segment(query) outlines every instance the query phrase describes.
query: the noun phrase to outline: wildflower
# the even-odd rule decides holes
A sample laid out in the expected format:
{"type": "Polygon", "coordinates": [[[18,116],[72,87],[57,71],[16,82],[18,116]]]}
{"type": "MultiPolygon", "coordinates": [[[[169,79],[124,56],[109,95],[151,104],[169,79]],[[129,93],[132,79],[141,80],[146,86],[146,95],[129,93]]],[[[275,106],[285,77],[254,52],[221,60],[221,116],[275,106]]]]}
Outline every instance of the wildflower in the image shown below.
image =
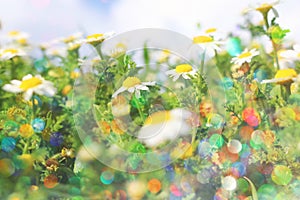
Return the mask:
{"type": "Polygon", "coordinates": [[[18,31],[10,31],[10,33],[9,31],[7,35],[8,37],[8,38],[12,39],[18,43],[22,45],[26,45],[27,44],[27,40],[29,36],[27,33],[18,31]]]}
{"type": "Polygon", "coordinates": [[[67,49],[64,47],[50,47],[52,48],[48,48],[46,52],[46,53],[48,56],[52,56],[65,57],[67,54],[67,49]]]}
{"type": "Polygon", "coordinates": [[[150,89],[146,86],[151,86],[155,85],[155,82],[141,82],[141,80],[139,78],[135,77],[127,77],[123,82],[122,87],[117,90],[112,96],[112,98],[114,98],[119,94],[125,91],[132,93],[136,92],[135,93],[138,98],[140,95],[140,90],[148,90],[150,89]]]}
{"type": "Polygon", "coordinates": [[[13,80],[12,79],[11,84],[6,84],[3,86],[3,90],[14,93],[19,93],[24,92],[23,96],[26,101],[30,100],[34,92],[40,95],[50,96],[48,97],[54,96],[56,92],[56,88],[54,87],[52,82],[46,80],[42,77],[39,75],[34,76],[34,78],[30,73],[22,78],[22,81],[17,80],[13,80]]]}
{"type": "Polygon", "coordinates": [[[34,133],[33,127],[29,124],[24,124],[20,126],[19,132],[22,137],[27,138],[31,137],[34,133]]]}
{"type": "Polygon", "coordinates": [[[193,42],[194,44],[198,44],[209,56],[213,56],[215,53],[216,50],[218,52],[221,51],[220,45],[224,43],[220,41],[216,41],[213,36],[206,34],[202,34],[204,35],[200,35],[193,38],[193,42]]]}
{"type": "Polygon", "coordinates": [[[283,58],[288,59],[292,61],[295,61],[300,60],[300,45],[294,45],[293,48],[293,50],[287,50],[280,52],[280,56],[283,58]]]}
{"type": "Polygon", "coordinates": [[[275,1],[277,2],[269,3],[263,3],[256,7],[255,10],[260,12],[263,15],[267,15],[268,12],[272,9],[276,17],[277,16],[278,16],[276,9],[273,7],[279,3],[279,1],[275,1]]]}
{"type": "Polygon", "coordinates": [[[111,106],[113,116],[116,117],[120,117],[128,115],[130,112],[130,106],[127,100],[122,95],[118,95],[117,97],[112,100],[112,108],[111,106]]]}
{"type": "Polygon", "coordinates": [[[82,40],[85,42],[95,46],[101,43],[106,39],[112,36],[113,35],[115,34],[113,32],[109,32],[107,33],[102,34],[104,33],[93,34],[88,36],[87,36],[85,40],[82,40]]]}
{"type": "Polygon", "coordinates": [[[8,60],[15,57],[20,56],[20,57],[22,56],[26,56],[26,54],[23,50],[15,48],[8,48],[4,49],[0,49],[0,60],[8,60]]]}
{"type": "Polygon", "coordinates": [[[274,83],[283,84],[292,82],[297,75],[297,72],[293,69],[280,69],[280,71],[279,69],[275,75],[274,79],[264,80],[260,83],[274,83]]]}
{"type": "Polygon", "coordinates": [[[231,63],[233,63],[241,66],[243,64],[246,62],[246,63],[250,63],[253,57],[257,56],[258,54],[259,56],[259,52],[255,49],[251,49],[250,51],[247,49],[245,49],[242,53],[237,56],[233,58],[232,57],[231,63]]]}
{"type": "Polygon", "coordinates": [[[191,117],[191,113],[189,111],[182,109],[178,108],[173,110],[163,111],[159,111],[152,114],[145,120],[144,124],[139,133],[138,138],[140,140],[150,147],[154,147],[159,145],[169,140],[173,140],[180,136],[188,135],[191,129],[191,127],[186,120],[191,117]]]}
{"type": "Polygon", "coordinates": [[[77,50],[81,47],[82,43],[81,41],[74,41],[76,42],[71,42],[67,44],[68,47],[67,48],[69,51],[73,51],[77,50]]]}
{"type": "Polygon", "coordinates": [[[61,156],[64,157],[74,158],[75,156],[74,150],[72,149],[68,149],[64,147],[63,147],[61,151],[61,156]]]}
{"type": "Polygon", "coordinates": [[[191,65],[187,64],[181,64],[177,66],[176,67],[176,68],[172,70],[167,71],[166,74],[171,76],[172,78],[173,76],[173,81],[175,81],[181,76],[185,79],[190,79],[190,76],[194,76],[196,74],[196,70],[194,69],[193,68],[191,65]]]}
{"type": "Polygon", "coordinates": [[[83,34],[80,32],[76,32],[78,33],[75,33],[67,37],[61,39],[61,41],[63,41],[65,43],[69,43],[74,42],[82,37],[83,34]]]}

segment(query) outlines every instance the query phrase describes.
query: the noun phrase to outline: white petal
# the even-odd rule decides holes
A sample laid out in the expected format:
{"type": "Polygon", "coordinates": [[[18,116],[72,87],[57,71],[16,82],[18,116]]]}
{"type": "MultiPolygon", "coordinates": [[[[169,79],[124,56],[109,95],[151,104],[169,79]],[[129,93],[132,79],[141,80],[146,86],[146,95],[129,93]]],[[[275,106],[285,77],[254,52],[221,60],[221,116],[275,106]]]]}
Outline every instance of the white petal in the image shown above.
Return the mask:
{"type": "Polygon", "coordinates": [[[183,73],[182,76],[184,79],[190,79],[190,77],[186,74],[188,73],[183,73]]]}
{"type": "Polygon", "coordinates": [[[27,80],[33,77],[31,74],[28,74],[21,79],[23,80],[27,80]]]}
{"type": "Polygon", "coordinates": [[[130,87],[132,88],[128,88],[128,90],[131,94],[132,93],[135,91],[135,87],[130,87]]]}
{"type": "Polygon", "coordinates": [[[151,86],[155,85],[157,83],[154,81],[150,82],[143,82],[141,83],[142,85],[151,86]]]}
{"type": "Polygon", "coordinates": [[[32,89],[28,89],[27,91],[23,93],[23,98],[27,101],[29,101],[31,98],[33,94],[33,90],[32,89]]]}
{"type": "Polygon", "coordinates": [[[5,84],[2,89],[8,92],[17,93],[18,93],[22,92],[22,88],[21,90],[18,86],[10,84],[5,84]]]}
{"type": "Polygon", "coordinates": [[[135,87],[139,90],[149,90],[149,88],[147,86],[143,85],[139,85],[135,87]]]}
{"type": "Polygon", "coordinates": [[[174,74],[173,81],[176,81],[180,76],[180,74],[176,74],[175,76],[174,74]]]}
{"type": "Polygon", "coordinates": [[[135,90],[135,96],[138,98],[140,98],[141,94],[140,96],[140,90],[136,89],[138,90],[135,90]]]}
{"type": "Polygon", "coordinates": [[[11,84],[18,86],[20,86],[22,82],[18,80],[11,80],[11,82],[10,80],[11,84]]]}
{"type": "Polygon", "coordinates": [[[120,93],[125,91],[126,89],[126,88],[122,86],[122,87],[119,88],[112,96],[112,98],[114,98],[120,93]]]}
{"type": "Polygon", "coordinates": [[[177,74],[175,70],[169,70],[165,72],[167,75],[172,75],[177,74]]]}

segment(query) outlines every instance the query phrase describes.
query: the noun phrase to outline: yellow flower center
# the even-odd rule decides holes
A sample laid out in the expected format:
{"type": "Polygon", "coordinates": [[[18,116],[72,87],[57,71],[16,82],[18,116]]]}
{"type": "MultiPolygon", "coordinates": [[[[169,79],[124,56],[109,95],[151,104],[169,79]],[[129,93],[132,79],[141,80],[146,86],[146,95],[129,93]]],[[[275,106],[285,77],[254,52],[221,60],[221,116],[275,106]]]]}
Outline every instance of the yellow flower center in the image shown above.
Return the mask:
{"type": "Polygon", "coordinates": [[[255,9],[258,11],[262,13],[263,14],[267,14],[265,13],[269,12],[270,8],[271,10],[273,6],[272,5],[267,3],[265,3],[261,4],[258,8],[255,9]]]}
{"type": "Polygon", "coordinates": [[[11,31],[7,34],[10,36],[17,36],[21,33],[18,31],[11,31]]]}
{"type": "Polygon", "coordinates": [[[282,70],[278,70],[275,76],[275,79],[280,78],[278,79],[283,78],[292,78],[297,76],[297,72],[293,69],[280,69],[282,70]]]}
{"type": "Polygon", "coordinates": [[[300,58],[300,53],[299,54],[298,52],[297,57],[300,58]]]}
{"type": "Polygon", "coordinates": [[[188,72],[192,71],[192,66],[188,64],[183,64],[176,66],[176,67],[175,71],[178,73],[181,73],[188,72]]]}
{"type": "Polygon", "coordinates": [[[23,81],[22,82],[20,86],[21,89],[26,91],[27,90],[31,88],[35,87],[41,84],[42,82],[43,81],[38,78],[34,77],[31,78],[23,81]]]}
{"type": "Polygon", "coordinates": [[[152,125],[166,122],[170,120],[171,119],[171,115],[170,111],[160,111],[152,114],[145,120],[144,125],[152,125]]]}
{"type": "Polygon", "coordinates": [[[209,36],[196,36],[198,37],[194,37],[193,40],[194,43],[206,43],[214,41],[213,40],[213,38],[209,36]]]}
{"type": "Polygon", "coordinates": [[[241,59],[243,58],[250,57],[252,54],[249,52],[245,52],[241,54],[237,57],[241,59]]]}
{"type": "Polygon", "coordinates": [[[141,83],[140,79],[139,79],[136,77],[129,77],[127,78],[126,78],[123,82],[122,86],[126,88],[130,88],[140,84],[141,83]]]}
{"type": "Polygon", "coordinates": [[[87,39],[96,39],[101,38],[105,35],[101,34],[93,34],[88,36],[87,35],[87,39]]]}
{"type": "Polygon", "coordinates": [[[207,34],[211,33],[216,32],[217,29],[215,28],[210,28],[206,30],[205,33],[207,34]]]}
{"type": "Polygon", "coordinates": [[[17,54],[18,52],[18,50],[16,49],[6,49],[2,52],[5,53],[17,54]]]}

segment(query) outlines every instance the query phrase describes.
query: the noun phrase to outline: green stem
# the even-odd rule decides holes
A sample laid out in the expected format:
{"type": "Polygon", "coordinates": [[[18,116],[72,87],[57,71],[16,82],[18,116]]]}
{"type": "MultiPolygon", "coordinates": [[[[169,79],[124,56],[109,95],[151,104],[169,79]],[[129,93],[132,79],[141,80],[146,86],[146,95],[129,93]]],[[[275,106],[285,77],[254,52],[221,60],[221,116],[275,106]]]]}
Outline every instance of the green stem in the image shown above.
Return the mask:
{"type": "Polygon", "coordinates": [[[22,154],[26,154],[27,152],[30,141],[31,140],[27,139],[25,144],[23,148],[22,154]]]}
{"type": "MultiPolygon", "coordinates": [[[[268,35],[272,43],[272,46],[274,50],[274,63],[276,63],[277,69],[278,70],[280,68],[278,58],[277,52],[277,48],[275,44],[272,39],[272,36],[270,35],[268,35]]],[[[268,20],[268,15],[266,12],[263,16],[266,27],[266,28],[267,33],[270,27],[268,20]]]]}
{"type": "Polygon", "coordinates": [[[31,98],[32,103],[33,115],[33,120],[35,118],[36,108],[35,110],[36,107],[35,106],[34,97],[31,98]]]}
{"type": "Polygon", "coordinates": [[[140,102],[139,104],[138,99],[136,99],[137,108],[140,116],[143,120],[144,121],[145,120],[145,116],[143,115],[143,111],[142,113],[140,102]]]}
{"type": "Polygon", "coordinates": [[[201,75],[203,75],[204,69],[205,56],[206,50],[205,50],[202,55],[201,66],[200,67],[200,71],[201,75]]]}
{"type": "Polygon", "coordinates": [[[97,52],[100,57],[101,60],[105,59],[104,58],[101,48],[101,45],[97,45],[96,47],[95,45],[95,48],[97,52]]]}

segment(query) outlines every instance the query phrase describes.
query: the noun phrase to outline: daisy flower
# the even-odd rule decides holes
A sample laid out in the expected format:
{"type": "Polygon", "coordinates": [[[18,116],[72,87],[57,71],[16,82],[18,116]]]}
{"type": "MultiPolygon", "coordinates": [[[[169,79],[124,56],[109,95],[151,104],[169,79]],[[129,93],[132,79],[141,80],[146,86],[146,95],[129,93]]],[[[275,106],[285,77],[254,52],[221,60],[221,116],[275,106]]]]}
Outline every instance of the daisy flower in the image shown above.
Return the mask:
{"type": "Polygon", "coordinates": [[[57,90],[56,89],[53,85],[53,83],[44,79],[44,78],[39,75],[34,76],[34,78],[30,73],[22,78],[22,81],[17,80],[13,80],[12,79],[11,84],[6,84],[3,86],[3,90],[13,93],[19,93],[23,92],[23,96],[26,101],[30,100],[34,92],[40,95],[50,96],[48,97],[54,96],[57,90]]]}
{"type": "Polygon", "coordinates": [[[232,57],[231,63],[233,63],[241,66],[244,62],[250,63],[252,58],[260,54],[259,53],[255,48],[250,50],[246,49],[243,52],[237,56],[233,58],[232,57]]]}
{"type": "Polygon", "coordinates": [[[278,17],[278,13],[277,10],[273,7],[279,3],[279,1],[274,1],[276,2],[268,3],[263,3],[256,7],[255,10],[258,11],[264,15],[265,15],[272,9],[276,17],[277,15],[278,17]]]}
{"type": "Polygon", "coordinates": [[[23,50],[15,48],[8,48],[4,49],[0,49],[0,60],[8,60],[14,57],[21,56],[26,56],[26,54],[23,50]]]}
{"type": "Polygon", "coordinates": [[[297,78],[297,72],[293,69],[280,69],[280,71],[279,69],[275,75],[274,79],[264,80],[261,82],[262,84],[267,83],[274,83],[283,84],[292,82],[295,78],[296,76],[297,78]]]}
{"type": "Polygon", "coordinates": [[[221,48],[219,46],[224,43],[220,41],[216,41],[213,36],[209,33],[208,34],[204,34],[199,36],[197,36],[193,38],[193,42],[194,44],[198,44],[209,56],[214,56],[216,50],[217,52],[221,51],[221,48]]]}
{"type": "Polygon", "coordinates": [[[194,69],[193,68],[191,65],[187,64],[181,64],[177,66],[176,67],[176,68],[172,70],[168,70],[166,73],[166,74],[171,76],[173,79],[173,81],[175,81],[181,76],[185,79],[190,79],[190,76],[194,76],[196,74],[196,70],[194,69]]]}
{"type": "Polygon", "coordinates": [[[138,98],[140,95],[140,90],[148,90],[150,89],[146,86],[151,86],[155,85],[155,81],[151,82],[141,82],[141,80],[139,78],[135,77],[127,77],[123,82],[122,87],[119,88],[112,96],[112,98],[114,98],[119,94],[125,91],[127,91],[131,93],[134,93],[135,91],[135,94],[138,98]]]}
{"type": "Polygon", "coordinates": [[[288,59],[292,61],[295,61],[300,60],[300,45],[294,45],[292,50],[286,50],[282,52],[281,52],[280,56],[286,59],[288,59]]]}
{"type": "Polygon", "coordinates": [[[9,33],[8,31],[7,37],[18,42],[18,43],[22,45],[26,45],[27,44],[27,40],[29,36],[27,33],[18,31],[10,31],[9,33]]]}
{"type": "Polygon", "coordinates": [[[138,135],[138,139],[149,147],[154,147],[164,143],[169,140],[170,141],[175,140],[179,136],[184,136],[189,134],[191,130],[191,126],[188,122],[188,120],[191,116],[191,112],[180,108],[167,111],[159,111],[152,114],[146,119],[143,126],[140,130],[138,135]]]}
{"type": "Polygon", "coordinates": [[[85,40],[82,40],[85,42],[95,46],[96,45],[97,45],[101,43],[106,39],[112,36],[113,35],[115,34],[113,32],[109,32],[107,33],[102,34],[104,33],[93,34],[88,36],[87,36],[85,40]]]}
{"type": "Polygon", "coordinates": [[[61,38],[61,41],[65,43],[69,43],[74,42],[82,37],[83,34],[80,32],[76,32],[78,33],[75,33],[67,37],[63,38],[61,38]]]}
{"type": "Polygon", "coordinates": [[[53,56],[66,57],[67,53],[67,48],[63,47],[52,47],[46,50],[46,54],[49,56],[53,56]]]}

